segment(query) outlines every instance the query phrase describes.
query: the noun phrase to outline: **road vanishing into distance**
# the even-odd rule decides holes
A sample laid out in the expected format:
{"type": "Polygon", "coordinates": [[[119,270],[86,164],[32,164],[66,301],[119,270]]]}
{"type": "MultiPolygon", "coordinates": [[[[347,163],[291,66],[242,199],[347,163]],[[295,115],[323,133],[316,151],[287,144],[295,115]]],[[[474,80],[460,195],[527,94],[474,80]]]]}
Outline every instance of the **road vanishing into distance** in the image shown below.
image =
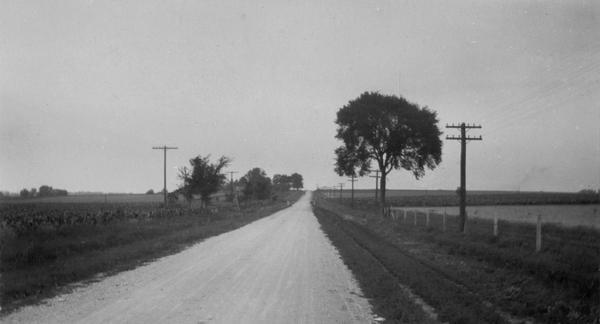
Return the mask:
{"type": "Polygon", "coordinates": [[[362,294],[352,275],[340,258],[336,250],[321,230],[310,206],[310,193],[307,193],[293,206],[241,228],[203,241],[183,251],[129,271],[123,272],[76,289],[72,293],[55,297],[40,305],[26,306],[3,318],[0,322],[53,323],[370,323],[373,318],[371,307],[362,294]]]}

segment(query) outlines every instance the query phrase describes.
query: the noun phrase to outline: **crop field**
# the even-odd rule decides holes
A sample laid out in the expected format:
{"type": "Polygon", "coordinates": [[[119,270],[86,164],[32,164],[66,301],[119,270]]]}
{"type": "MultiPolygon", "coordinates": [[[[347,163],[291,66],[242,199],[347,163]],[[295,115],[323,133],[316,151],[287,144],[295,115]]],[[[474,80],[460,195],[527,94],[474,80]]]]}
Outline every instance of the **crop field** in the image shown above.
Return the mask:
{"type": "Polygon", "coordinates": [[[78,203],[155,203],[157,204],[163,202],[163,194],[118,194],[75,194],[66,196],[50,197],[39,197],[27,199],[13,199],[4,201],[3,203],[16,204],[49,203],[69,203],[73,204],[78,203]]]}

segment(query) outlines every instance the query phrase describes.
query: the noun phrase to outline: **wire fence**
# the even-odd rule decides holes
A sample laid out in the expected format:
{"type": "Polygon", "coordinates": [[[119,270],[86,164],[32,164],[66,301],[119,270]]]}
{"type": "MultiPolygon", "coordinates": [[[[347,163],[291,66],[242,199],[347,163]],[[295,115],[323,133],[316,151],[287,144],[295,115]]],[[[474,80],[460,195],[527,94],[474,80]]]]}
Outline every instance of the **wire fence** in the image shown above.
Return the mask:
{"type": "MultiPolygon", "coordinates": [[[[559,248],[568,245],[596,250],[600,250],[600,231],[587,227],[566,228],[558,224],[544,222],[544,216],[538,214],[535,223],[516,222],[498,218],[487,219],[472,217],[467,217],[465,233],[471,236],[494,239],[502,239],[506,241],[520,241],[524,248],[534,248],[537,253],[544,248],[559,248]]],[[[397,226],[419,228],[444,232],[458,232],[458,215],[449,214],[445,212],[441,213],[432,210],[414,209],[403,207],[386,207],[383,216],[392,220],[397,226]]]]}

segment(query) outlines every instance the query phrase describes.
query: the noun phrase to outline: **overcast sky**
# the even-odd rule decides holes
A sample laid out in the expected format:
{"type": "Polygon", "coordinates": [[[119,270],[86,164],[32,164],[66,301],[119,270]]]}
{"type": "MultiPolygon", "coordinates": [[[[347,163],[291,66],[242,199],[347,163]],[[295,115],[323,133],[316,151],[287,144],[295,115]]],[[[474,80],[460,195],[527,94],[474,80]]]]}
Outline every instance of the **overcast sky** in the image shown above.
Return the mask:
{"type": "MultiPolygon", "coordinates": [[[[176,169],[198,154],[233,157],[230,169],[241,175],[254,167],[262,167],[269,174],[298,172],[304,176],[306,189],[348,181],[333,173],[334,149],[342,143],[334,138],[336,111],[366,90],[398,95],[438,112],[441,128],[447,123],[464,122],[482,124],[482,129],[469,132],[484,139],[467,145],[467,184],[469,189],[571,191],[600,187],[600,1],[253,1],[4,1],[0,5],[0,189],[14,191],[44,184],[73,191],[138,192],[162,189],[163,154],[151,147],[164,144],[180,148],[168,153],[168,189],[177,188],[176,169]]],[[[417,182],[407,171],[392,171],[388,184],[391,188],[455,189],[459,184],[459,141],[444,141],[442,164],[417,182]]],[[[358,182],[358,187],[372,188],[374,180],[366,177],[358,182]]],[[[456,130],[444,129],[444,136],[458,134],[456,130]]]]}

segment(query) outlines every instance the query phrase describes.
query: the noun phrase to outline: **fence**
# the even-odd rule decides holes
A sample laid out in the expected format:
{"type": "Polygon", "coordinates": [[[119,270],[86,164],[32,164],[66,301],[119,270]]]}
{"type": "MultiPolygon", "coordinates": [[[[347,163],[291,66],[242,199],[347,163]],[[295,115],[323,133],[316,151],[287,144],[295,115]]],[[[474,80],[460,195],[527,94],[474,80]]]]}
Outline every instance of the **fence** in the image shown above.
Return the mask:
{"type": "MultiPolygon", "coordinates": [[[[534,245],[536,253],[549,245],[560,247],[565,244],[588,248],[597,249],[600,239],[596,230],[589,228],[567,228],[551,223],[544,223],[543,215],[538,214],[536,224],[513,222],[501,219],[496,216],[492,219],[487,219],[468,217],[465,230],[469,235],[491,237],[495,239],[518,240],[526,243],[525,246],[534,245]]],[[[384,211],[384,216],[394,221],[398,226],[418,228],[424,228],[430,230],[439,230],[443,232],[449,231],[458,232],[457,215],[451,215],[445,212],[437,213],[432,210],[419,210],[402,207],[387,207],[384,211]]]]}

